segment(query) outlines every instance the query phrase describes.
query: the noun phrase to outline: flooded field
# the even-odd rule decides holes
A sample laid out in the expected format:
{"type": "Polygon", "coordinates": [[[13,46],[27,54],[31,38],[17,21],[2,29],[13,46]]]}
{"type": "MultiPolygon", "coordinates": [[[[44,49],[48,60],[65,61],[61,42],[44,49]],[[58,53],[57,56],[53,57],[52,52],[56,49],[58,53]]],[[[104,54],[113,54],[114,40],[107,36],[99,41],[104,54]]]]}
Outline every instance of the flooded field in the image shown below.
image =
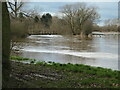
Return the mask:
{"type": "Polygon", "coordinates": [[[118,36],[116,35],[110,35],[102,36],[96,35],[98,36],[93,36],[93,39],[91,40],[81,40],[77,37],[75,36],[63,35],[65,36],[59,35],[32,35],[23,40],[22,40],[16,44],[17,45],[12,48],[15,49],[19,49],[19,52],[15,52],[14,54],[22,57],[25,57],[37,59],[39,61],[52,61],[61,63],[65,63],[82,64],[100,67],[109,68],[113,69],[114,70],[118,70],[118,36]],[[20,47],[21,46],[22,47],[18,48],[18,43],[20,47]]]}

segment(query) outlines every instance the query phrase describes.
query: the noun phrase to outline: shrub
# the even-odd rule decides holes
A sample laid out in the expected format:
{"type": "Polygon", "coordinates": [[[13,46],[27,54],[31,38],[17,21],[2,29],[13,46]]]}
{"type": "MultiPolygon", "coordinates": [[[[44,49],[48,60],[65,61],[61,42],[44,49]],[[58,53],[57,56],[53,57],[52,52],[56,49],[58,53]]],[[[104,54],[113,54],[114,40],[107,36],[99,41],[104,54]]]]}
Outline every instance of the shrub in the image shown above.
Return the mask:
{"type": "Polygon", "coordinates": [[[22,21],[16,20],[11,20],[11,33],[12,39],[15,38],[22,38],[26,37],[28,32],[27,33],[28,29],[27,31],[28,26],[26,22],[27,21],[20,22],[22,21]]]}

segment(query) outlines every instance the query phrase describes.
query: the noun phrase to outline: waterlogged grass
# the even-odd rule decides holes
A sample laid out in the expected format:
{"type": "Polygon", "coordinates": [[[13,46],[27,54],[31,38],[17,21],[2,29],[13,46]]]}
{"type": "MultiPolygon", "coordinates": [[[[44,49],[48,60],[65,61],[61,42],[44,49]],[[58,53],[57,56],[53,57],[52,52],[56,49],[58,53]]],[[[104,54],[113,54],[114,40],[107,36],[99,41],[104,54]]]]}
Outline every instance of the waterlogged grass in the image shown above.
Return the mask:
{"type": "Polygon", "coordinates": [[[45,63],[47,62],[40,62],[36,64],[41,65],[48,67],[51,67],[61,71],[68,72],[70,72],[65,74],[70,78],[67,78],[67,81],[65,81],[65,82],[63,80],[63,85],[67,84],[65,83],[66,82],[69,82],[69,85],[72,85],[74,81],[77,85],[78,82],[79,84],[80,85],[87,88],[88,86],[88,88],[91,87],[96,87],[101,88],[99,87],[104,88],[102,87],[108,88],[113,87],[111,88],[116,87],[120,87],[119,80],[120,71],[112,70],[113,69],[108,69],[100,67],[94,67],[86,65],[80,64],[70,64],[72,63],[65,64],[57,63],[49,61],[50,62],[45,63]]]}
{"type": "Polygon", "coordinates": [[[99,77],[107,77],[112,78],[110,77],[118,78],[118,73],[119,75],[120,71],[116,71],[116,70],[113,71],[112,69],[108,69],[100,67],[93,67],[88,65],[78,64],[70,64],[72,63],[65,64],[57,63],[50,61],[47,62],[43,61],[35,63],[36,60],[34,59],[19,57],[15,56],[11,56],[11,60],[15,60],[22,61],[30,60],[30,63],[34,63],[38,65],[48,66],[49,67],[53,67],[57,69],[68,71],[79,72],[88,74],[93,75],[97,75],[99,77]]]}
{"type": "Polygon", "coordinates": [[[26,58],[22,57],[12,56],[9,58],[12,60],[25,61],[30,61],[34,63],[35,59],[26,58]]]}
{"type": "Polygon", "coordinates": [[[80,64],[70,64],[72,63],[65,64],[57,63],[49,61],[50,62],[39,62],[35,64],[42,65],[50,67],[53,67],[57,69],[66,71],[79,72],[92,75],[100,77],[103,77],[114,78],[118,79],[118,74],[120,74],[120,71],[112,70],[113,69],[108,69],[100,67],[94,67],[86,65],[80,64]]]}
{"type": "MultiPolygon", "coordinates": [[[[50,80],[46,78],[39,78],[35,79],[36,77],[29,79],[31,78],[28,78],[28,82],[30,82],[36,85],[39,87],[48,88],[54,87],[57,88],[94,88],[118,88],[120,87],[119,78],[120,71],[113,70],[100,67],[94,67],[86,65],[80,64],[70,64],[72,63],[65,64],[57,63],[49,61],[48,62],[42,61],[44,62],[33,62],[34,64],[19,64],[18,62],[18,67],[16,62],[16,64],[13,64],[17,66],[14,66],[15,70],[13,70],[15,74],[16,73],[18,76],[20,73],[20,78],[21,77],[24,77],[22,76],[21,75],[25,74],[31,75],[31,73],[36,73],[40,75],[45,75],[49,77],[50,77],[56,73],[55,77],[54,75],[53,77],[57,79],[53,80],[50,80]],[[16,71],[16,69],[17,69],[19,70],[16,71]],[[21,65],[21,67],[19,66],[21,65]],[[59,76],[56,76],[57,75],[59,76]],[[62,78],[59,78],[60,77],[62,78]]],[[[28,86],[25,83],[25,86],[24,86],[20,86],[23,87],[27,86],[28,87],[35,87],[34,85],[32,86],[28,85],[28,86]]]]}

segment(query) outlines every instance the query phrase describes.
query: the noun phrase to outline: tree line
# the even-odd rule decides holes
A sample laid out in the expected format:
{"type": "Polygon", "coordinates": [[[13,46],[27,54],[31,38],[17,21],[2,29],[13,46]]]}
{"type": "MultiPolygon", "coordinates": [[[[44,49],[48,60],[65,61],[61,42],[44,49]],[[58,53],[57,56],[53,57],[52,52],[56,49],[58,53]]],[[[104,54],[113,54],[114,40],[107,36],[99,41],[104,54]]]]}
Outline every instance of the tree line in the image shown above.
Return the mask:
{"type": "MultiPolygon", "coordinates": [[[[22,31],[21,34],[26,33],[26,34],[30,31],[38,32],[42,31],[51,32],[57,32],[59,34],[65,34],[80,35],[82,34],[87,36],[92,32],[92,28],[95,21],[96,20],[99,18],[99,13],[98,15],[96,7],[89,6],[88,7],[86,3],[82,3],[70,4],[66,5],[59,9],[63,16],[64,17],[60,18],[56,16],[53,16],[49,13],[47,13],[41,16],[35,13],[30,14],[32,15],[26,13],[22,11],[21,12],[21,8],[25,5],[24,4],[23,2],[19,2],[15,1],[14,3],[8,2],[9,9],[10,9],[11,25],[12,26],[11,29],[13,34],[16,35],[17,31],[19,34],[21,30],[22,31]],[[17,28],[17,27],[19,27],[18,31],[17,28]],[[16,28],[14,27],[15,25],[16,27],[16,28]],[[87,28],[90,27],[89,29],[87,28]]],[[[24,35],[23,36],[24,38],[24,35]]]]}
{"type": "MultiPolygon", "coordinates": [[[[109,22],[110,23],[110,20],[107,20],[105,21],[105,26],[98,26],[96,23],[97,20],[99,20],[100,16],[98,12],[97,11],[97,7],[91,6],[89,6],[85,3],[81,3],[69,4],[65,5],[59,9],[59,11],[62,15],[62,17],[54,16],[53,17],[50,13],[46,13],[41,16],[41,15],[34,11],[28,12],[22,11],[21,9],[24,5],[26,3],[21,2],[17,2],[16,0],[15,1],[14,3],[8,2],[8,5],[11,10],[10,9],[11,25],[12,34],[15,35],[24,37],[28,35],[28,33],[35,32],[35,33],[44,32],[55,32],[58,34],[66,34],[79,35],[83,37],[88,37],[88,35],[92,33],[92,31],[96,30],[101,31],[117,31],[117,25],[115,24],[106,24],[107,23],[109,22]],[[16,27],[16,28],[14,27],[15,25],[16,27]]],[[[111,19],[111,22],[114,22],[114,20],[112,21],[111,19]]]]}

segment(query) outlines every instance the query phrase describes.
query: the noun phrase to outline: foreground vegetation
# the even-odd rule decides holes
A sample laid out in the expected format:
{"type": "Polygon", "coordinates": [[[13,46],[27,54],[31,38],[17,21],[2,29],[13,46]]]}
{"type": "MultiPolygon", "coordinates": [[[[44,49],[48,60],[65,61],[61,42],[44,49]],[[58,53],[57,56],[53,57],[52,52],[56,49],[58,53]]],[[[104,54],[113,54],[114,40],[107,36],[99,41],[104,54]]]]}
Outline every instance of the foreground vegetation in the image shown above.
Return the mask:
{"type": "Polygon", "coordinates": [[[12,60],[23,61],[27,61],[27,60],[31,61],[35,61],[35,59],[26,58],[22,57],[12,56],[9,58],[12,60]]]}
{"type": "MultiPolygon", "coordinates": [[[[16,87],[33,88],[31,87],[38,88],[74,88],[119,88],[120,85],[118,81],[118,75],[120,72],[120,71],[114,71],[110,69],[107,69],[99,67],[92,67],[87,65],[77,64],[69,64],[71,63],[66,64],[62,64],[49,61],[50,62],[38,62],[35,64],[26,64],[18,62],[12,61],[11,64],[12,70],[11,74],[11,78],[9,82],[14,82],[9,84],[9,87],[16,87]]],[[[22,59],[23,61],[23,58],[22,59]]]]}

